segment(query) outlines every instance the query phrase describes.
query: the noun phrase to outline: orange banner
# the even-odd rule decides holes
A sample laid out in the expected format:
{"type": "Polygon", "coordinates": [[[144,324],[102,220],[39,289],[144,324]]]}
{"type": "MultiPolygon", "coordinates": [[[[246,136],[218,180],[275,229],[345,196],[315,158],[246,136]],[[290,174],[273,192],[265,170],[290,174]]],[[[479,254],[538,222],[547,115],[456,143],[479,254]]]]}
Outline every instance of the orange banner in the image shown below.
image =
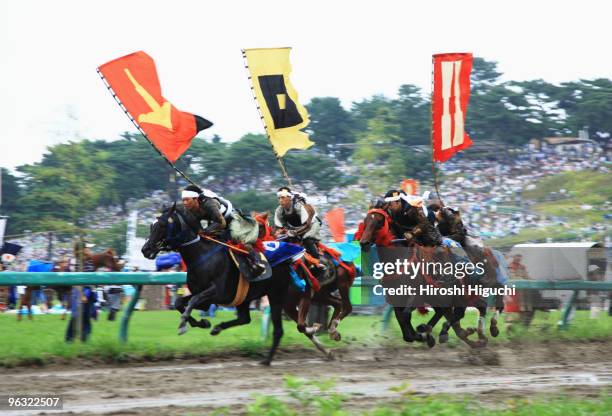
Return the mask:
{"type": "Polygon", "coordinates": [[[417,195],[418,189],[418,181],[417,181],[413,179],[405,179],[401,184],[401,189],[408,195],[417,195]]]}
{"type": "Polygon", "coordinates": [[[144,52],[140,51],[114,60],[102,65],[98,69],[121,103],[157,149],[161,151],[171,162],[175,162],[189,147],[192,140],[198,132],[211,126],[210,122],[198,116],[185,112],[180,111],[162,96],[161,88],[154,60],[144,52]]]}
{"type": "Polygon", "coordinates": [[[326,213],[325,218],[328,224],[330,231],[335,242],[345,242],[344,208],[334,208],[326,213]]]}

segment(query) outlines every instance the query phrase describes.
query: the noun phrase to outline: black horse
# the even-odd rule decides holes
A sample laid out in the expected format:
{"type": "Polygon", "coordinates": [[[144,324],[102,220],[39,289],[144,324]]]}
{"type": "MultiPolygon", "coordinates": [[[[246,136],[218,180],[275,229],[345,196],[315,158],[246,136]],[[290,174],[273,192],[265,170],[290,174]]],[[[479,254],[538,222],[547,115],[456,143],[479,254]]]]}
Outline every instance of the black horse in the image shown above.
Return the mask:
{"type": "MultiPolygon", "coordinates": [[[[270,365],[283,334],[282,321],[282,310],[286,300],[290,282],[289,261],[272,268],[272,276],[266,280],[250,282],[246,295],[238,299],[237,293],[244,283],[240,283],[240,271],[232,259],[226,246],[203,240],[194,232],[190,223],[192,216],[174,205],[170,209],[165,210],[155,223],[151,225],[150,235],[142,248],[142,253],[146,258],[153,259],[162,250],[174,250],[180,253],[187,266],[187,285],[191,295],[177,299],[175,306],[181,314],[181,321],[179,327],[179,334],[186,333],[187,323],[195,327],[207,328],[211,326],[210,322],[204,319],[197,321],[190,316],[193,309],[206,310],[211,304],[230,305],[236,306],[238,318],[216,325],[211,331],[211,335],[217,335],[223,330],[235,326],[247,324],[251,321],[249,307],[251,301],[267,295],[270,303],[271,319],[273,326],[273,343],[267,357],[261,364],[270,365]]],[[[321,352],[329,356],[331,355],[312,334],[305,334],[321,352]]]]}

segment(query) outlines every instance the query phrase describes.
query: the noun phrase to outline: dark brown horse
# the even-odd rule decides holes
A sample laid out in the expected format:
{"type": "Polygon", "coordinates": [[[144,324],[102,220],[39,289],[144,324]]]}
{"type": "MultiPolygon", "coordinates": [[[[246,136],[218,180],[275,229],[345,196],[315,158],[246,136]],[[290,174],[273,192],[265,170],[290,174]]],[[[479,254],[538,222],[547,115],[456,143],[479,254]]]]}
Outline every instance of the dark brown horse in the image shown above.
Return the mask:
{"type": "MultiPolygon", "coordinates": [[[[405,306],[397,306],[393,307],[395,316],[400,326],[404,340],[408,342],[425,342],[431,347],[435,344],[435,340],[431,334],[432,329],[442,316],[446,318],[449,326],[445,332],[440,333],[440,342],[446,342],[448,328],[452,327],[458,337],[471,346],[479,346],[467,338],[468,334],[460,325],[459,318],[451,305],[458,301],[454,297],[449,299],[443,299],[438,296],[423,296],[409,299],[409,304],[405,306]],[[416,331],[411,322],[411,314],[418,307],[423,307],[429,305],[448,305],[434,307],[435,314],[428,323],[419,327],[420,331],[416,331]]],[[[392,220],[388,213],[381,209],[370,209],[354,238],[360,241],[363,252],[368,252],[373,244],[379,247],[392,247],[395,239],[392,230],[392,220]]],[[[410,252],[410,263],[419,259],[427,259],[436,248],[419,246],[412,241],[410,252]]],[[[430,285],[431,277],[423,273],[419,273],[412,282],[415,287],[426,285],[430,285]]],[[[419,238],[418,229],[414,239],[419,238]]]]}
{"type": "MultiPolygon", "coordinates": [[[[325,274],[322,279],[323,285],[316,291],[312,289],[303,294],[294,288],[289,288],[289,294],[285,310],[290,310],[297,323],[298,331],[304,333],[316,333],[322,324],[316,323],[311,327],[307,326],[306,321],[311,303],[331,306],[333,311],[327,326],[329,335],[332,340],[341,341],[341,335],[337,328],[341,321],[353,311],[349,293],[355,277],[356,269],[352,263],[341,261],[339,253],[320,244],[319,249],[321,256],[320,260],[326,267],[325,274]],[[295,315],[292,310],[298,310],[295,315]],[[334,295],[337,290],[339,296],[334,295]]],[[[260,228],[260,238],[264,240],[274,240],[273,231],[268,222],[268,213],[253,213],[254,218],[258,221],[260,228]]],[[[310,280],[306,275],[311,272],[303,269],[299,273],[305,279],[310,280]]],[[[309,262],[316,262],[317,260],[310,258],[309,262]]]]}

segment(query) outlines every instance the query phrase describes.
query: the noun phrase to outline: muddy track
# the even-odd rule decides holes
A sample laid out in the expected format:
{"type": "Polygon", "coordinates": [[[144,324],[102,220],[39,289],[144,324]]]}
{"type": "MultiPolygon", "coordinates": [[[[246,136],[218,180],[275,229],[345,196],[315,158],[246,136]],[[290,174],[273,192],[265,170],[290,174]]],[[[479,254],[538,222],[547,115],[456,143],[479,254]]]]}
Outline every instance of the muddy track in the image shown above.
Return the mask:
{"type": "MultiPolygon", "coordinates": [[[[493,349],[470,350],[466,348],[437,348],[431,351],[410,347],[400,348],[357,349],[353,348],[336,351],[336,361],[327,361],[311,351],[284,351],[271,368],[260,367],[254,358],[217,358],[205,363],[190,361],[109,367],[65,367],[34,370],[30,369],[4,370],[0,374],[0,394],[14,393],[29,394],[64,394],[64,410],[58,414],[81,413],[124,415],[159,414],[181,414],[185,412],[205,412],[221,406],[229,406],[238,414],[255,394],[284,395],[282,378],[286,373],[312,379],[335,377],[337,382],[335,390],[351,396],[352,406],[369,407],[373,402],[399,397],[390,388],[408,382],[412,390],[419,393],[473,394],[485,401],[505,400],[509,397],[524,397],[542,393],[587,394],[598,393],[612,386],[612,343],[606,342],[587,343],[554,343],[527,345],[510,345],[493,349]]],[[[33,411],[4,414],[39,414],[33,411]]]]}

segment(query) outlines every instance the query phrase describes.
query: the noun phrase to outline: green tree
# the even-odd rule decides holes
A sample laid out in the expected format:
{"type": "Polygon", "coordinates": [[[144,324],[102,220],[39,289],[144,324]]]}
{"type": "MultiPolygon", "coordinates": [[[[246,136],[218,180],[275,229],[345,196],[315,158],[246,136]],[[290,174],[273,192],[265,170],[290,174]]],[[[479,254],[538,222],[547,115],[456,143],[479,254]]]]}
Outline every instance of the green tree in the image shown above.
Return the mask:
{"type": "Polygon", "coordinates": [[[321,190],[325,191],[337,186],[345,185],[353,180],[349,177],[344,175],[336,168],[336,162],[331,158],[316,152],[309,151],[307,152],[297,152],[288,154],[285,158],[285,165],[292,179],[297,182],[302,182],[310,179],[321,190]]]}
{"type": "Polygon", "coordinates": [[[124,133],[121,140],[109,142],[100,140],[91,142],[87,141],[81,143],[92,154],[100,153],[106,155],[105,166],[114,172],[111,187],[101,197],[101,204],[106,205],[119,203],[125,212],[128,199],[140,198],[149,195],[155,190],[168,190],[170,186],[169,180],[172,170],[169,166],[157,153],[142,135],[138,134],[124,133]]]}
{"type": "Polygon", "coordinates": [[[19,186],[18,179],[8,170],[1,167],[1,177],[0,190],[1,194],[0,215],[12,217],[8,220],[6,233],[7,235],[17,233],[19,229],[15,226],[19,224],[19,206],[18,201],[22,194],[22,191],[19,186]]]}
{"type": "Polygon", "coordinates": [[[608,140],[612,134],[612,100],[612,80],[600,78],[593,80],[582,80],[578,82],[574,82],[562,83],[555,97],[559,102],[558,107],[566,112],[567,120],[567,129],[576,135],[583,127],[588,127],[591,138],[599,140],[608,140]]]}
{"type": "Polygon", "coordinates": [[[399,124],[399,137],[401,142],[406,145],[425,145],[430,144],[431,118],[431,106],[430,101],[424,97],[420,88],[410,84],[406,84],[399,87],[399,98],[394,101],[396,118],[399,124]]]}
{"type": "Polygon", "coordinates": [[[375,116],[369,120],[367,129],[358,136],[357,145],[353,158],[360,170],[361,176],[366,179],[371,192],[380,193],[391,184],[396,184],[404,172],[404,154],[406,150],[398,147],[399,139],[398,133],[399,126],[391,108],[381,108],[375,116]]]}
{"type": "Polygon", "coordinates": [[[108,164],[110,156],[108,152],[99,151],[92,154],[89,142],[84,141],[77,143],[60,144],[50,147],[40,163],[22,166],[17,169],[24,175],[23,182],[27,190],[18,200],[20,211],[24,213],[24,219],[29,221],[34,231],[42,229],[51,230],[85,226],[82,222],[82,217],[99,205],[101,201],[114,191],[112,185],[116,173],[108,164]]]}
{"type": "Polygon", "coordinates": [[[342,158],[348,157],[351,153],[351,148],[343,145],[350,145],[354,144],[355,140],[352,124],[351,114],[343,108],[339,99],[335,97],[323,97],[321,98],[313,98],[307,106],[310,117],[310,123],[307,129],[312,139],[316,144],[317,148],[324,150],[327,153],[333,153],[342,158]]]}

